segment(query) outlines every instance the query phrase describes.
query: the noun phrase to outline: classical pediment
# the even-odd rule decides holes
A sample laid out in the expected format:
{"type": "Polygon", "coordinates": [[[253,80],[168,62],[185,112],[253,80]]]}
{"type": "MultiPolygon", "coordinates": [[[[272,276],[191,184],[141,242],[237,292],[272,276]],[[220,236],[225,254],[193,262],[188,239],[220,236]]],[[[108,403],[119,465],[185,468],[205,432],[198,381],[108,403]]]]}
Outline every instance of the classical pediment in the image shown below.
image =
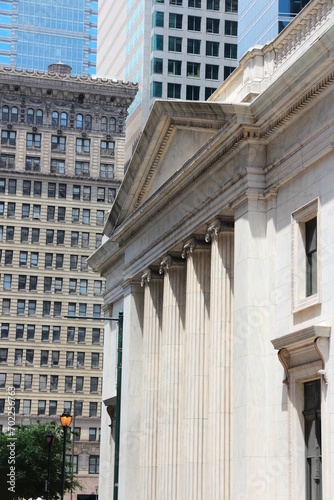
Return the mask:
{"type": "Polygon", "coordinates": [[[149,198],[156,194],[163,185],[169,180],[198,154],[203,150],[216,134],[235,119],[235,113],[234,106],[213,102],[156,101],[131,161],[105,227],[105,232],[109,237],[111,232],[133,213],[149,198]]]}

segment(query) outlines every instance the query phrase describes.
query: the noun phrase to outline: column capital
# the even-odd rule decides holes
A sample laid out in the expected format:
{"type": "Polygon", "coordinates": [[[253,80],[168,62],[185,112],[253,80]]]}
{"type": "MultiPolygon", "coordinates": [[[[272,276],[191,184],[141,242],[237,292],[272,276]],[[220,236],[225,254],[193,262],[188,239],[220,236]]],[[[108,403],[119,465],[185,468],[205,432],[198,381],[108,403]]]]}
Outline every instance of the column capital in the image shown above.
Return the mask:
{"type": "Polygon", "coordinates": [[[141,287],[143,287],[146,285],[144,284],[149,284],[153,279],[160,278],[160,277],[159,273],[154,270],[150,268],[147,268],[147,269],[143,271],[143,273],[141,277],[141,287]]]}
{"type": "Polygon", "coordinates": [[[159,269],[159,274],[166,274],[169,270],[171,266],[175,267],[176,266],[184,266],[185,262],[181,259],[177,257],[172,257],[172,256],[168,254],[161,258],[159,269]]]}
{"type": "Polygon", "coordinates": [[[233,224],[229,224],[223,222],[218,218],[214,220],[208,225],[206,234],[205,239],[206,242],[210,242],[212,239],[212,235],[217,236],[221,232],[233,232],[234,228],[233,224]]]}
{"type": "Polygon", "coordinates": [[[181,256],[184,260],[186,258],[193,253],[194,253],[195,249],[209,249],[208,245],[203,241],[195,238],[196,237],[191,237],[184,243],[181,256]]]}

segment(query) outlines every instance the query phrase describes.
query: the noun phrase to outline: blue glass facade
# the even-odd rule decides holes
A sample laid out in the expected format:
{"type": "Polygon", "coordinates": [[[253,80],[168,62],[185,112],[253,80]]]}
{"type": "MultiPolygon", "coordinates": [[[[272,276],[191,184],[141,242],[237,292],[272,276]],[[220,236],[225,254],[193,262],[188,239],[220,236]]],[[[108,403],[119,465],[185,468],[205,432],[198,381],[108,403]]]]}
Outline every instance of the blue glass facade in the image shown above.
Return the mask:
{"type": "Polygon", "coordinates": [[[0,0],[0,64],[13,66],[17,68],[34,69],[42,71],[46,71],[49,64],[60,62],[72,66],[72,74],[94,74],[96,70],[97,24],[98,2],[90,0],[0,0]]]}
{"type": "Polygon", "coordinates": [[[310,0],[239,0],[239,22],[238,27],[239,31],[238,48],[238,58],[242,57],[248,49],[256,45],[262,45],[275,38],[278,34],[308,2],[310,0]]]}

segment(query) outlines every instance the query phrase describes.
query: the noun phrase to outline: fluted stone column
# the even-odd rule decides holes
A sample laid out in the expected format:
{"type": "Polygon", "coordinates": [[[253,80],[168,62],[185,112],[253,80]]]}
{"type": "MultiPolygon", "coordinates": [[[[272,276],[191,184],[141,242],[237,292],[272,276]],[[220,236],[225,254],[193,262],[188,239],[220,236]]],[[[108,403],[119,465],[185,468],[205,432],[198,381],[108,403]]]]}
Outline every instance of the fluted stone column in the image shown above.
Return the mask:
{"type": "Polygon", "coordinates": [[[184,336],[185,310],[186,268],[186,264],[184,260],[172,258],[171,256],[166,256],[161,260],[160,273],[164,275],[163,300],[163,326],[161,335],[160,352],[159,407],[158,440],[158,462],[157,493],[156,500],[163,500],[176,499],[179,476],[179,423],[180,411],[179,407],[180,393],[180,372],[183,368],[182,360],[184,336]]]}
{"type": "Polygon", "coordinates": [[[234,239],[233,226],[224,225],[217,219],[209,226],[206,237],[206,241],[211,241],[211,265],[210,324],[209,403],[209,421],[207,457],[208,499],[214,500],[231,499],[230,467],[231,459],[231,375],[233,300],[234,239]]]}
{"type": "Polygon", "coordinates": [[[192,239],[185,244],[183,254],[187,259],[186,308],[186,329],[184,355],[184,367],[185,373],[183,383],[182,413],[183,451],[183,483],[178,499],[204,500],[206,496],[205,491],[207,486],[204,471],[205,451],[205,443],[207,431],[208,402],[207,398],[208,392],[208,347],[207,343],[210,301],[210,245],[196,241],[192,239]]]}
{"type": "Polygon", "coordinates": [[[162,277],[157,273],[147,270],[144,274],[142,280],[142,284],[145,288],[144,296],[143,349],[143,370],[144,374],[143,389],[143,402],[141,415],[142,423],[141,463],[142,471],[142,481],[141,490],[138,494],[142,500],[151,500],[156,498],[157,456],[158,414],[158,391],[159,369],[159,348],[161,329],[162,303],[163,281],[162,277]]]}

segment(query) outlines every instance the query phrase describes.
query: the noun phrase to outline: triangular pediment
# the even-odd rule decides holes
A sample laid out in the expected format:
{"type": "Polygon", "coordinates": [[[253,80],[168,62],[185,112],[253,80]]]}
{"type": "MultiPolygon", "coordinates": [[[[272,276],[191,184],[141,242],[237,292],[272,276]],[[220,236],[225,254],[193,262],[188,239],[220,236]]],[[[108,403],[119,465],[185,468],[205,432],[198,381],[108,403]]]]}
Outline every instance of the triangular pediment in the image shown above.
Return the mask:
{"type": "Polygon", "coordinates": [[[105,227],[105,232],[109,237],[111,232],[133,213],[149,198],[156,194],[163,185],[208,143],[234,116],[233,112],[228,113],[229,107],[220,103],[177,101],[156,101],[131,161],[105,227]]]}

